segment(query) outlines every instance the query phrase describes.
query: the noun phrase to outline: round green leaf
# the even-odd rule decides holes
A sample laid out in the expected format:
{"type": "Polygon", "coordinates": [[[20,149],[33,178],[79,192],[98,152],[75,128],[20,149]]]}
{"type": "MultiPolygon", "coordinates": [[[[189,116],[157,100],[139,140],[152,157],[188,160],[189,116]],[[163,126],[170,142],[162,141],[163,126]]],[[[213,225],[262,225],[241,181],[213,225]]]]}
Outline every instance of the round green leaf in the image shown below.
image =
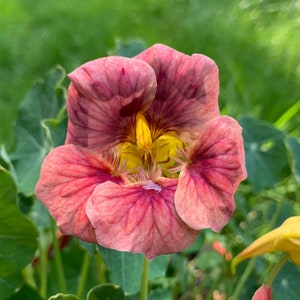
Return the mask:
{"type": "MultiPolygon", "coordinates": [[[[57,119],[61,120],[65,106],[65,92],[61,84],[65,76],[65,72],[60,66],[47,76],[44,81],[36,83],[24,98],[19,109],[14,129],[15,137],[15,148],[14,152],[10,154],[10,158],[15,168],[18,179],[18,189],[27,196],[32,195],[39,176],[40,167],[44,158],[48,152],[55,143],[52,139],[51,134],[51,130],[41,123],[47,119],[57,119]]],[[[56,128],[55,139],[62,140],[59,131],[59,126],[65,128],[64,121],[61,125],[52,123],[54,132],[56,128]]]]}
{"type": "Polygon", "coordinates": [[[165,289],[157,289],[150,291],[150,292],[148,296],[148,300],[167,300],[172,299],[172,291],[165,289]]]}
{"type": "MultiPolygon", "coordinates": [[[[110,272],[110,277],[113,282],[121,286],[124,291],[128,294],[133,294],[138,292],[140,288],[140,283],[142,271],[143,255],[139,253],[135,253],[123,252],[109,249],[99,246],[98,249],[101,254],[106,265],[110,272]]],[[[164,275],[168,265],[169,261],[169,255],[162,255],[150,261],[149,268],[149,278],[150,280],[160,276],[164,275]]]]}
{"type": "Polygon", "coordinates": [[[140,287],[140,281],[142,270],[142,262],[143,258],[142,254],[133,253],[116,251],[116,250],[109,249],[99,246],[98,249],[102,256],[105,263],[110,272],[110,277],[113,282],[121,286],[125,292],[129,294],[133,294],[138,292],[140,287]]]}
{"type": "MultiPolygon", "coordinates": [[[[43,300],[38,291],[29,286],[25,284],[22,287],[18,292],[8,299],[11,300],[43,300]]],[[[0,299],[3,299],[2,296],[0,299]]]]}
{"type": "Polygon", "coordinates": [[[168,265],[170,260],[170,255],[161,255],[151,260],[149,264],[149,280],[155,279],[155,278],[164,276],[168,265]]]}
{"type": "MultiPolygon", "coordinates": [[[[11,274],[20,272],[31,260],[38,246],[38,232],[36,228],[20,211],[16,203],[17,195],[17,191],[15,183],[9,173],[0,166],[0,209],[1,213],[0,226],[0,279],[11,274]]],[[[1,280],[0,282],[0,291],[1,289],[1,280]]]]}
{"type": "Polygon", "coordinates": [[[20,289],[23,283],[23,281],[21,275],[22,274],[18,274],[14,273],[7,276],[4,276],[0,275],[0,299],[6,299],[10,296],[14,294],[18,289],[20,289]]]}
{"type": "Polygon", "coordinates": [[[238,120],[243,129],[243,134],[246,157],[246,166],[248,174],[248,179],[252,184],[255,192],[265,188],[270,188],[272,187],[286,176],[288,175],[287,169],[288,165],[288,161],[286,148],[284,142],[285,137],[284,133],[279,130],[269,123],[261,121],[251,117],[244,117],[238,120]]]}
{"type": "Polygon", "coordinates": [[[281,270],[274,282],[272,286],[273,292],[273,296],[274,300],[280,300],[285,299],[292,300],[296,300],[300,299],[300,287],[299,283],[300,273],[300,268],[294,264],[290,262],[287,262],[281,270]]]}
{"type": "Polygon", "coordinates": [[[123,291],[119,286],[112,284],[107,283],[109,284],[105,284],[99,285],[90,290],[87,296],[87,300],[104,300],[102,299],[111,300],[121,300],[125,299],[125,296],[123,291]]]}
{"type": "Polygon", "coordinates": [[[147,48],[145,44],[142,40],[132,40],[128,42],[124,42],[120,40],[116,40],[116,44],[115,49],[111,50],[109,54],[111,55],[115,55],[128,57],[132,57],[138,54],[143,51],[147,48]]]}

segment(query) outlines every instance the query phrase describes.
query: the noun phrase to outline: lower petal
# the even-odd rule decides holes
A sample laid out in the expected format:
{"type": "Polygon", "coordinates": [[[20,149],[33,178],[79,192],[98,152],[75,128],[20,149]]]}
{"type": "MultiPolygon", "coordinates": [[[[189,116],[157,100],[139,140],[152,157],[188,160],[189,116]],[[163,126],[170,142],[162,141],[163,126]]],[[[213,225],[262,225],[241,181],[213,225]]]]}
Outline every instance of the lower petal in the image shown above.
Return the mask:
{"type": "Polygon", "coordinates": [[[36,187],[36,196],[48,209],[50,213],[57,222],[57,225],[64,234],[74,235],[88,242],[96,242],[94,230],[86,214],[85,210],[86,202],[93,192],[97,185],[108,180],[118,182],[122,181],[121,177],[115,177],[111,175],[111,167],[94,153],[78,146],[70,145],[65,145],[56,148],[50,152],[44,161],[42,166],[40,178],[36,187]]]}
{"type": "Polygon", "coordinates": [[[228,222],[233,213],[235,205],[233,195],[239,184],[246,176],[245,162],[241,129],[238,123],[234,119],[224,116],[215,118],[205,124],[202,129],[193,147],[188,154],[187,162],[183,167],[178,180],[178,186],[175,196],[175,203],[176,209],[180,217],[192,228],[199,230],[205,228],[210,228],[215,231],[221,230],[228,222]]]}
{"type": "Polygon", "coordinates": [[[162,254],[173,253],[181,251],[191,245],[197,237],[198,232],[188,227],[178,216],[175,210],[174,203],[174,195],[177,183],[177,180],[161,179],[154,184],[145,186],[141,183],[123,186],[110,182],[106,182],[98,186],[88,202],[86,210],[89,218],[94,227],[98,243],[105,247],[122,251],[137,252],[144,253],[148,260],[162,254]]]}

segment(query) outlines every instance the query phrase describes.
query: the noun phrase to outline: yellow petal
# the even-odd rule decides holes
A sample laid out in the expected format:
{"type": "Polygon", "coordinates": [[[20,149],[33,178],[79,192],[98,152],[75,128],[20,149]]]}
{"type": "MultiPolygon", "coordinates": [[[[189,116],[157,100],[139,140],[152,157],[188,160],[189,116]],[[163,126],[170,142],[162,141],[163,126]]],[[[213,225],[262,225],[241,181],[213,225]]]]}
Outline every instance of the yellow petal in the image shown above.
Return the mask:
{"type": "Polygon", "coordinates": [[[296,265],[300,266],[300,216],[294,216],[296,217],[291,217],[289,218],[280,226],[281,230],[281,234],[279,238],[277,239],[275,244],[277,250],[283,251],[287,253],[291,259],[296,265]]]}
{"type": "Polygon", "coordinates": [[[136,144],[139,149],[144,153],[148,153],[151,151],[152,145],[152,138],[150,129],[148,125],[147,121],[142,113],[139,112],[136,117],[136,144]]]}
{"type": "Polygon", "coordinates": [[[276,251],[277,250],[281,251],[286,252],[294,263],[300,266],[300,216],[297,216],[288,218],[280,227],[271,231],[264,235],[259,238],[246,248],[233,259],[231,266],[233,274],[237,265],[237,264],[246,259],[252,257],[276,251]]]}
{"type": "Polygon", "coordinates": [[[242,261],[249,258],[267,253],[276,251],[275,242],[275,241],[278,237],[278,234],[280,234],[280,229],[278,228],[276,229],[271,231],[257,239],[240,253],[232,260],[231,267],[234,274],[235,270],[235,269],[237,265],[238,264],[242,261]]]}
{"type": "Polygon", "coordinates": [[[133,144],[129,142],[126,142],[119,145],[120,159],[120,164],[121,166],[125,164],[126,165],[126,169],[131,171],[131,173],[135,173],[136,172],[138,167],[142,166],[142,157],[139,149],[133,144]]]}
{"type": "Polygon", "coordinates": [[[179,140],[175,132],[166,132],[157,139],[155,141],[153,145],[152,154],[155,159],[157,163],[159,163],[163,170],[164,169],[169,169],[167,168],[174,166],[174,160],[172,159],[178,156],[178,150],[183,148],[183,141],[179,140]]]}

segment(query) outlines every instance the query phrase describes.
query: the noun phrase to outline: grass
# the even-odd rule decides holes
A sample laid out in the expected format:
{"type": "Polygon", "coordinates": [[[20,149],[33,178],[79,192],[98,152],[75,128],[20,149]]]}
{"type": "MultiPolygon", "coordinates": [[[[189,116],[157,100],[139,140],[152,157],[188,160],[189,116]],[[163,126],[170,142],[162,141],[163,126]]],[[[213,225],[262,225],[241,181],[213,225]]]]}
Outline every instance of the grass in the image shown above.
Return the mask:
{"type": "Polygon", "coordinates": [[[274,122],[290,107],[300,99],[300,29],[300,0],[275,1],[247,0],[214,0],[210,1],[200,0],[129,0],[125,1],[111,0],[91,0],[87,1],[73,0],[60,1],[46,0],[41,1],[29,0],[5,0],[0,2],[0,112],[1,116],[0,141],[8,147],[13,145],[12,128],[20,101],[35,81],[43,77],[55,65],[60,64],[69,72],[84,62],[106,55],[108,50],[114,47],[116,38],[127,40],[133,38],[140,38],[149,46],[157,42],[165,43],[179,50],[189,54],[197,52],[205,54],[213,58],[219,66],[221,87],[220,104],[223,112],[236,117],[242,114],[250,114],[274,122]]]}

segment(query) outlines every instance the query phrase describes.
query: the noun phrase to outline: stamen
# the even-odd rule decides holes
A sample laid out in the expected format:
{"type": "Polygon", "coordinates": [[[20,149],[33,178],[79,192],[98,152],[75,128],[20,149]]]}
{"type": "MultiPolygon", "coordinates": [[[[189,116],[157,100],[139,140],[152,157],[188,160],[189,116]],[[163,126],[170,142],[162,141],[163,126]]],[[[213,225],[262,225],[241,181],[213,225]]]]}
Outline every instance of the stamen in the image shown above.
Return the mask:
{"type": "MultiPolygon", "coordinates": [[[[132,181],[149,182],[154,182],[159,177],[177,178],[179,170],[180,171],[185,160],[185,143],[181,141],[175,132],[170,130],[164,132],[160,129],[158,130],[153,124],[149,124],[143,113],[139,112],[135,117],[134,140],[127,140],[119,145],[120,163],[123,167],[126,165],[127,174],[130,174],[132,181]]],[[[146,187],[151,185],[146,184],[146,187]]]]}

